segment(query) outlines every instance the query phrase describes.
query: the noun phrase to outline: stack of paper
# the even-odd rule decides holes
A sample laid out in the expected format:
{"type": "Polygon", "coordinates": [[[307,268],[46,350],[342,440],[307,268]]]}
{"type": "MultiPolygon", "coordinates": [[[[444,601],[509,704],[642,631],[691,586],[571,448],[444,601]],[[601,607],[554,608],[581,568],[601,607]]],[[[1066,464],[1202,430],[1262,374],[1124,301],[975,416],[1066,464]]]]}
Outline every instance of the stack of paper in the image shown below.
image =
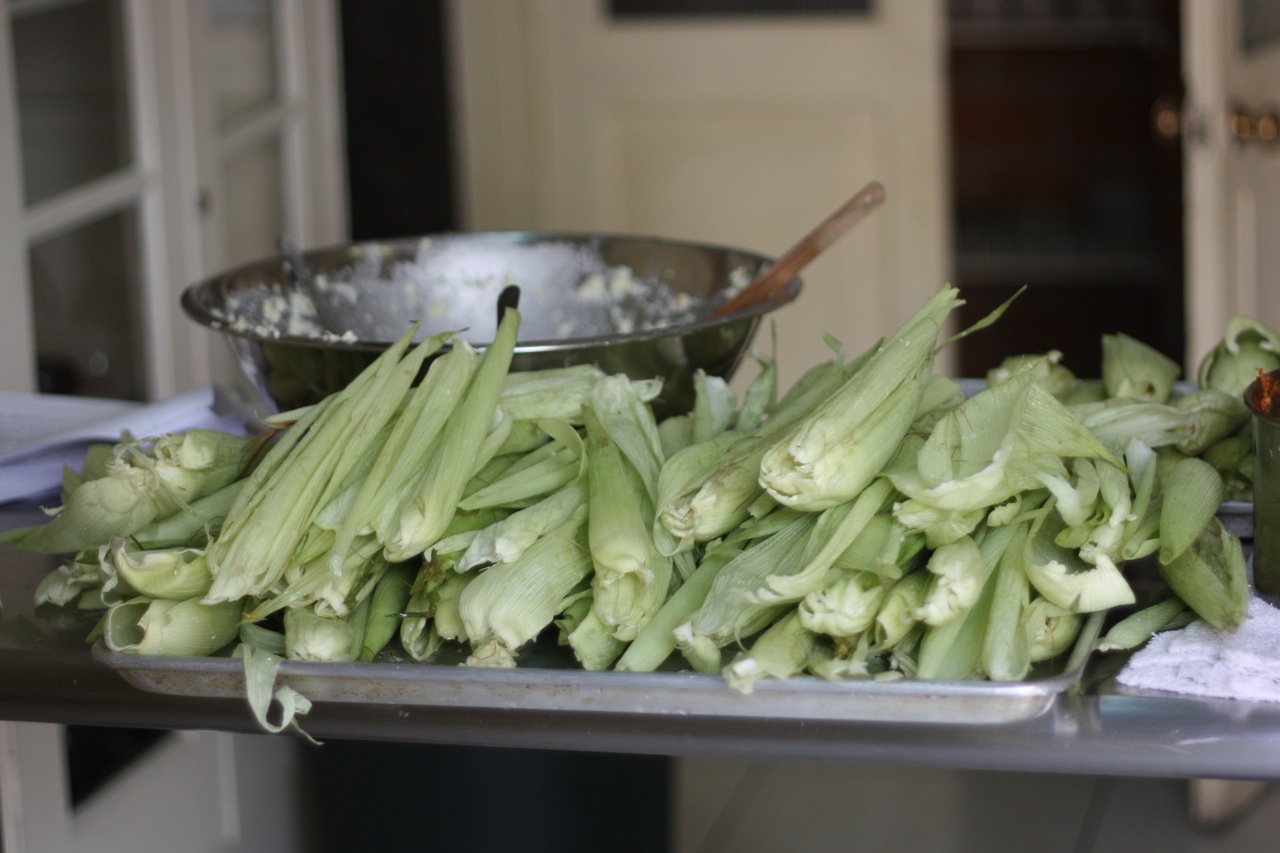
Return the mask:
{"type": "Polygon", "coordinates": [[[194,428],[216,429],[244,434],[246,427],[239,417],[215,413],[213,388],[205,387],[154,404],[30,393],[0,392],[0,504],[16,501],[44,501],[58,496],[64,465],[78,471],[82,467],[86,448],[93,443],[117,443],[126,432],[137,438],[153,437],[194,428]]]}

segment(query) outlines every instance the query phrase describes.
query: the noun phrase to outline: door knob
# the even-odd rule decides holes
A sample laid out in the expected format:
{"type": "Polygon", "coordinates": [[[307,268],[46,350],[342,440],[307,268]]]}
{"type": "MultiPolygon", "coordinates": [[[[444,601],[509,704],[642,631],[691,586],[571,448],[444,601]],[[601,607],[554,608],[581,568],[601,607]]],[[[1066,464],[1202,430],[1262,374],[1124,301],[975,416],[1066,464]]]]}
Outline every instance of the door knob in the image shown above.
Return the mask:
{"type": "MultiPolygon", "coordinates": [[[[1152,108],[1151,116],[1153,133],[1159,140],[1170,143],[1183,142],[1198,144],[1206,140],[1207,129],[1202,112],[1192,108],[1180,97],[1165,95],[1156,100],[1152,108]]],[[[1250,145],[1271,146],[1280,143],[1280,110],[1256,110],[1237,103],[1231,105],[1225,124],[1228,137],[1239,146],[1250,145]]]]}
{"type": "Polygon", "coordinates": [[[1280,114],[1274,111],[1266,112],[1252,111],[1237,104],[1232,111],[1229,125],[1232,138],[1241,145],[1250,144],[1273,145],[1280,141],[1280,114]]]}

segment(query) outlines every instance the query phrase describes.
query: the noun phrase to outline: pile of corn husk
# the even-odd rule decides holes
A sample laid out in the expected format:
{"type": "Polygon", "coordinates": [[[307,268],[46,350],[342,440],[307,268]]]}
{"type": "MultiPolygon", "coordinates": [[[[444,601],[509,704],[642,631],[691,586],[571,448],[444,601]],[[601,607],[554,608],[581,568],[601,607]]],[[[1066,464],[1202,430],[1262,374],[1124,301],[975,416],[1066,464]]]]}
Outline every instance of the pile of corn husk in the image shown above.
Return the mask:
{"type": "Polygon", "coordinates": [[[780,396],[774,360],[756,353],[760,370],[741,400],[719,379],[699,374],[694,411],[657,421],[651,404],[662,385],[581,367],[521,373],[509,371],[520,315],[508,308],[494,342],[481,353],[445,333],[414,347],[412,328],[346,388],[311,407],[273,417],[254,439],[193,432],[96,450],[82,475],[70,475],[51,522],[7,536],[18,548],[72,554],[38,589],[40,602],[103,612],[93,636],[115,652],[166,655],[234,654],[245,660],[251,702],[264,726],[277,730],[308,705],[287,687],[275,692],[286,722],[266,722],[276,665],[281,661],[461,660],[468,666],[516,666],[539,638],[565,645],[582,668],[636,671],[677,668],[719,673],[743,692],[763,677],[1026,679],[1035,667],[1093,650],[1134,649],[1157,631],[1197,618],[1229,630],[1247,613],[1248,589],[1241,542],[1215,515],[1225,497],[1248,495],[1250,424],[1240,396],[1256,368],[1280,365],[1280,339],[1262,325],[1239,317],[1201,367],[1197,389],[1179,393],[1177,363],[1124,334],[1103,336],[1103,377],[1080,381],[1055,352],[1010,357],[976,394],[933,372],[939,334],[961,299],[946,286],[891,336],[850,360],[832,340],[833,355],[780,396]],[[1139,601],[1126,572],[1137,561],[1154,562],[1164,585],[1155,602],[1139,601]],[[1095,642],[1107,613],[1134,611],[1095,642]]]}

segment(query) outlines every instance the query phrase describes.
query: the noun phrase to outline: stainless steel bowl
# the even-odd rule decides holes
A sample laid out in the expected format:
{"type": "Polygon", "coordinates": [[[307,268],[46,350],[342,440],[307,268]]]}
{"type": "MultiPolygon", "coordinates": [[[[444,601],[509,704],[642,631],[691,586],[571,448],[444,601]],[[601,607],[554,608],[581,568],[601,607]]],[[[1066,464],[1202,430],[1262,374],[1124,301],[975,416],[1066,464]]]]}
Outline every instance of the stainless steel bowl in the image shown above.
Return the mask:
{"type": "Polygon", "coordinates": [[[764,315],[796,299],[802,284],[796,277],[769,302],[721,318],[709,314],[736,289],[752,279],[772,258],[743,250],[666,239],[594,234],[487,232],[356,243],[254,262],[186,288],[180,302],[190,319],[224,334],[250,383],[269,405],[281,411],[311,403],[342,387],[415,320],[421,322],[420,337],[449,330],[481,349],[492,338],[496,323],[498,294],[511,283],[520,287],[521,330],[513,364],[516,371],[593,362],[608,372],[665,379],[659,409],[664,413],[688,410],[692,403],[694,370],[728,378],[739,366],[764,315]]]}

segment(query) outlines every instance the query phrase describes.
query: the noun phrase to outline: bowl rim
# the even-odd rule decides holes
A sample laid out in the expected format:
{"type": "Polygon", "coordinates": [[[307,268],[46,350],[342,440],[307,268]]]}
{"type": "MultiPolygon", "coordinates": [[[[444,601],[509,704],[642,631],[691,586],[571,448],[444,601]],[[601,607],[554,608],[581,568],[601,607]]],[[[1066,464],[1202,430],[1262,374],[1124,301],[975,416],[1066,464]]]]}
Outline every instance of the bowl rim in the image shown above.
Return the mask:
{"type": "MultiPolygon", "coordinates": [[[[353,255],[358,252],[379,251],[388,252],[416,247],[431,239],[466,239],[503,244],[522,244],[554,241],[585,243],[604,241],[661,243],[669,246],[740,255],[746,260],[759,261],[762,269],[776,261],[774,256],[729,245],[635,233],[572,231],[449,231],[405,237],[355,241],[313,248],[300,252],[304,262],[339,252],[353,255]]],[[[677,336],[683,337],[741,322],[754,322],[764,315],[793,302],[803,288],[803,280],[797,274],[767,300],[721,317],[703,316],[694,321],[622,333],[558,339],[537,339],[518,341],[516,353],[563,352],[640,343],[677,336]]],[[[260,343],[353,351],[382,351],[393,341],[348,340],[297,335],[261,335],[250,330],[233,328],[225,320],[215,316],[201,299],[201,294],[214,290],[248,273],[280,262],[278,255],[238,265],[189,285],[180,293],[180,306],[189,319],[210,330],[260,343]]],[[[489,342],[470,342],[477,349],[483,349],[489,342]]]]}

